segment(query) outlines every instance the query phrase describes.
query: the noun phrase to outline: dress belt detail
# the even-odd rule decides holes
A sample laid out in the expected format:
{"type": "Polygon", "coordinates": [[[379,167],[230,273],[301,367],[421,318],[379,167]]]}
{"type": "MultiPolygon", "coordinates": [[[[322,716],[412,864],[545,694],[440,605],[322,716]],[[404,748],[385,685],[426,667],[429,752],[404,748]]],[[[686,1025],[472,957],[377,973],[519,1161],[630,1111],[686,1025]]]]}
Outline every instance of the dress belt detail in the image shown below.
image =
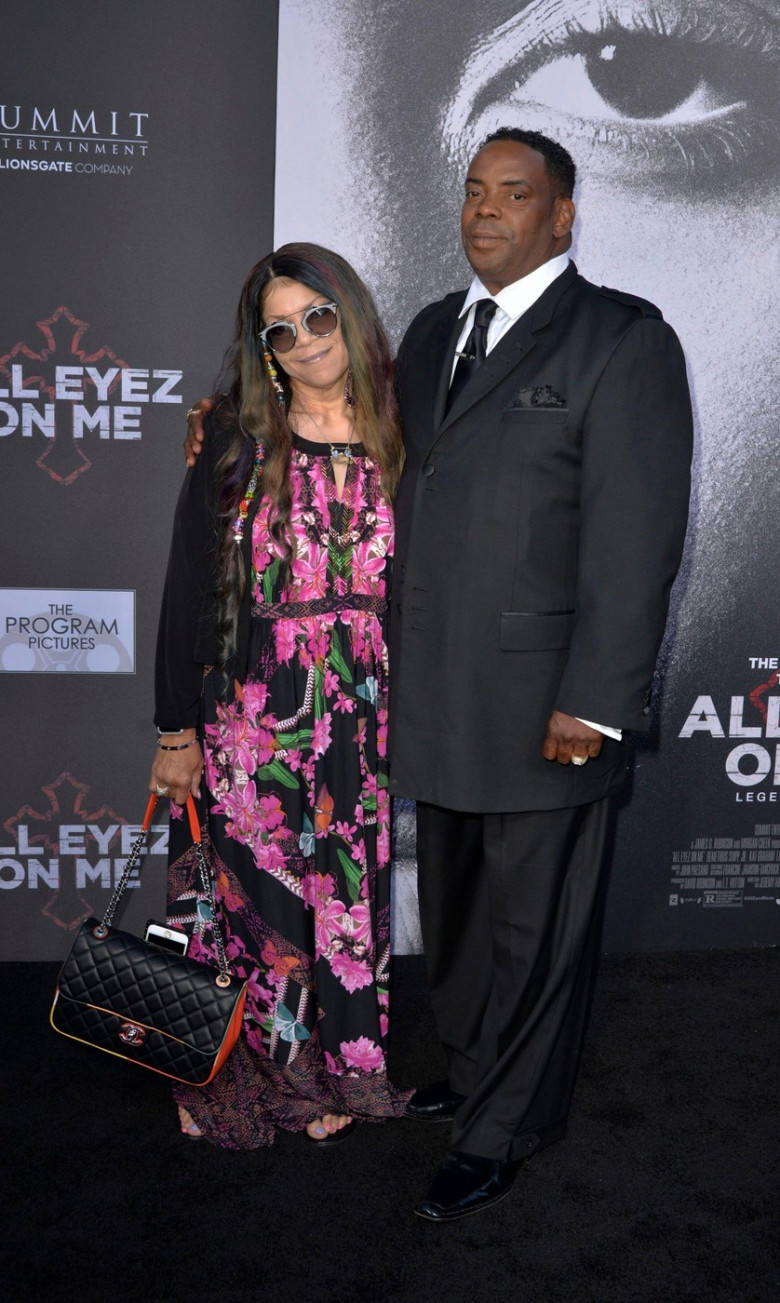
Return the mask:
{"type": "Polygon", "coordinates": [[[272,619],[288,618],[299,619],[327,614],[337,614],[344,611],[358,611],[381,615],[387,611],[388,603],[386,598],[368,594],[358,594],[352,593],[341,597],[333,595],[307,601],[296,601],[271,603],[252,601],[252,614],[272,619]]]}

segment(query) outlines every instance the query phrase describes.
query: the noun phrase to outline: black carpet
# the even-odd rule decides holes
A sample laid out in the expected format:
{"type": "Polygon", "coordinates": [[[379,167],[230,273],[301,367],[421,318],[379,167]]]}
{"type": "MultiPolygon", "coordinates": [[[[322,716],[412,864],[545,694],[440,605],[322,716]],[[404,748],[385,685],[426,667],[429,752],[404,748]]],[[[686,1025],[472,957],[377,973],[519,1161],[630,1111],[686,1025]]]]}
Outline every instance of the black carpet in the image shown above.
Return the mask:
{"type": "MultiPolygon", "coordinates": [[[[76,1303],[168,1303],[267,1300],[271,1303],[499,1303],[701,1303],[776,1303],[780,1296],[777,1220],[778,1130],[777,1016],[780,956],[775,950],[642,956],[611,956],[603,960],[568,1139],[524,1164],[511,1195],[494,1209],[447,1227],[425,1223],[411,1214],[447,1146],[448,1127],[404,1121],[362,1127],[339,1148],[319,1152],[300,1136],[284,1136],[271,1150],[236,1155],[181,1137],[165,1081],[56,1036],[46,1021],[57,966],[49,964],[2,965],[4,1265],[0,1287],[8,1300],[72,1300],[76,1303]]],[[[422,960],[395,960],[392,1068],[398,1085],[419,1085],[444,1074],[426,997],[422,960]]]]}

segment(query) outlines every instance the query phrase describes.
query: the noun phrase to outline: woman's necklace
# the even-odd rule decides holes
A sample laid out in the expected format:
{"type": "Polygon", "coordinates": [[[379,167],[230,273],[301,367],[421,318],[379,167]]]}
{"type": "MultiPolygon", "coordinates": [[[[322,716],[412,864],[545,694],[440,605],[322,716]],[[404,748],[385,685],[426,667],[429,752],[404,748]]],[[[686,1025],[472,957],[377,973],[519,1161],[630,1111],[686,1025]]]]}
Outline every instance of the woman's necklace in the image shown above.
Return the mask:
{"type": "Polygon", "coordinates": [[[350,431],[349,438],[346,444],[339,445],[331,443],[319,422],[312,413],[301,407],[290,411],[290,416],[301,414],[308,418],[319,433],[323,443],[327,444],[330,450],[330,460],[335,465],[347,465],[354,457],[351,446],[354,435],[354,418],[350,418],[350,431]]]}

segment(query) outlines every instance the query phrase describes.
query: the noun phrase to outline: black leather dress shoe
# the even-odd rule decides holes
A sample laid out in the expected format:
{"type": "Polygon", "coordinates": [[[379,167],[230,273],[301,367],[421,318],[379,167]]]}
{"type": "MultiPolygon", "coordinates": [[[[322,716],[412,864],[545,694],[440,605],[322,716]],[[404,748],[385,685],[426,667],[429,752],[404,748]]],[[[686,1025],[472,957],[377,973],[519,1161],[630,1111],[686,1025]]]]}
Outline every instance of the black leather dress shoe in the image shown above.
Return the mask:
{"type": "Polygon", "coordinates": [[[448,1155],[435,1177],[426,1197],[414,1210],[417,1215],[426,1219],[439,1222],[450,1221],[476,1213],[495,1204],[505,1197],[511,1190],[519,1163],[515,1161],[501,1161],[457,1151],[448,1155]]]}
{"type": "Polygon", "coordinates": [[[464,1101],[466,1097],[452,1090],[446,1080],[434,1083],[415,1092],[407,1104],[404,1113],[405,1117],[416,1120],[444,1122],[452,1120],[458,1108],[464,1101]]]}

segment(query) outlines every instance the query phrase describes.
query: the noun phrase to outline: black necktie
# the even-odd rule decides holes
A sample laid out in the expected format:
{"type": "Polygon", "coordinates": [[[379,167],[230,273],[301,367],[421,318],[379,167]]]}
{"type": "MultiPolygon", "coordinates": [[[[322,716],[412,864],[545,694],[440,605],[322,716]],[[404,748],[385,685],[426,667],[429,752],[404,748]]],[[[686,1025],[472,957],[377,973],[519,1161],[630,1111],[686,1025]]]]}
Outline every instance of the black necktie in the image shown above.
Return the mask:
{"type": "Polygon", "coordinates": [[[448,411],[470,379],[482,366],[486,357],[488,328],[498,306],[493,299],[484,299],[477,302],[474,317],[473,325],[457,361],[449,391],[446,409],[448,411]]]}

